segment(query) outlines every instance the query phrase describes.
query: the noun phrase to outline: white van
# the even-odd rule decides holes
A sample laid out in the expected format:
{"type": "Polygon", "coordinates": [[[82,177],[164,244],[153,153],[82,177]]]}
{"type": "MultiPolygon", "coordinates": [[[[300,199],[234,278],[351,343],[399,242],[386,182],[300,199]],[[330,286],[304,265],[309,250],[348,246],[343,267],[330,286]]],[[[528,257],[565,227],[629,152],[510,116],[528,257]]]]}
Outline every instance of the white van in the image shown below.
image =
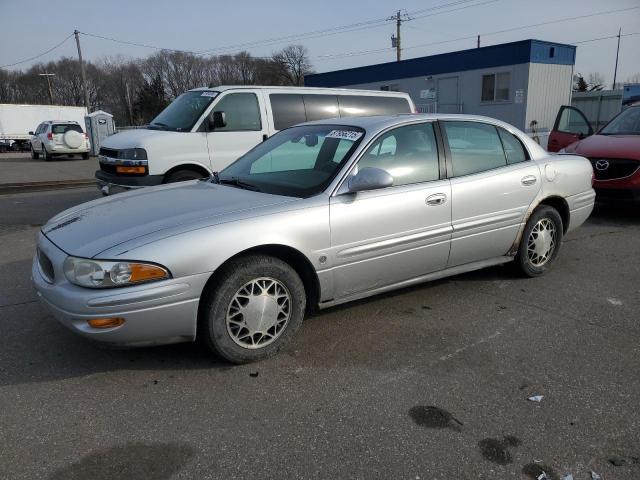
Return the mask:
{"type": "Polygon", "coordinates": [[[415,107],[408,94],[398,92],[296,87],[221,86],[219,87],[193,89],[179,96],[145,128],[124,131],[105,139],[99,151],[100,170],[96,171],[97,184],[105,195],[120,190],[201,178],[222,169],[279,130],[307,121],[346,116],[382,115],[416,112],[415,107]]]}

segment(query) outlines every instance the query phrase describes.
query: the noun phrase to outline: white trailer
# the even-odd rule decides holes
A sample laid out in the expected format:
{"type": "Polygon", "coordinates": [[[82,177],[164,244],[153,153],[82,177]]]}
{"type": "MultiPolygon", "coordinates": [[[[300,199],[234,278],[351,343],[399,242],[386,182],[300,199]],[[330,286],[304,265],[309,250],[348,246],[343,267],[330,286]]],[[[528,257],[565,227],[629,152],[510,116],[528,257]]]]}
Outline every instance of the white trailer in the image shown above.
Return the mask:
{"type": "Polygon", "coordinates": [[[87,113],[86,107],[50,105],[34,105],[0,104],[0,149],[7,148],[18,148],[27,146],[31,135],[28,133],[35,130],[41,122],[49,120],[59,120],[76,121],[84,128],[85,122],[84,118],[87,113]]]}

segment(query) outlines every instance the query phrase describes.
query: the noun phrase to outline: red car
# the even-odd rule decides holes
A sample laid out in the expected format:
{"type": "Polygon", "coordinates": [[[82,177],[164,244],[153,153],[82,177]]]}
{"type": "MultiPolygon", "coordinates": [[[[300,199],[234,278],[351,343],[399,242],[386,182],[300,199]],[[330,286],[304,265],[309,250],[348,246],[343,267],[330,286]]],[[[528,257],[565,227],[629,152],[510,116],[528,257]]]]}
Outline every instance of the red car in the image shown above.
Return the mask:
{"type": "Polygon", "coordinates": [[[553,152],[577,154],[589,158],[594,170],[594,185],[598,198],[610,198],[640,200],[640,104],[626,108],[595,134],[583,113],[574,107],[566,106],[561,107],[555,122],[554,128],[549,137],[548,150],[553,152]]]}

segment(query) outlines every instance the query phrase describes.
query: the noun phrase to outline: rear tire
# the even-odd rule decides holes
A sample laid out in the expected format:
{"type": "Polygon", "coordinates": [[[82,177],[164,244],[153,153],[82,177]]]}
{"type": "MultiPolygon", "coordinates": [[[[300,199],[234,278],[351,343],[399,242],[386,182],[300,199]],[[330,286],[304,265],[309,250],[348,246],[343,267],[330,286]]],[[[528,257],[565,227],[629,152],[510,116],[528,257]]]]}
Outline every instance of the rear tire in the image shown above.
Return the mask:
{"type": "Polygon", "coordinates": [[[306,305],[306,298],[304,286],[296,271],[288,264],[277,258],[264,255],[249,255],[231,261],[216,275],[215,279],[203,294],[199,318],[199,328],[198,337],[214,353],[232,363],[241,364],[261,360],[276,354],[289,342],[302,323],[306,305]]]}
{"type": "Polygon", "coordinates": [[[42,146],[41,154],[44,161],[50,161],[52,158],[50,154],[49,154],[44,146],[42,146]]]}
{"type": "Polygon", "coordinates": [[[558,212],[550,206],[542,205],[534,210],[525,227],[515,261],[515,265],[521,274],[528,277],[536,277],[545,274],[556,258],[560,249],[563,233],[563,222],[558,212]]]}
{"type": "Polygon", "coordinates": [[[82,155],[82,159],[84,160],[88,160],[90,155],[88,154],[90,153],[83,153],[82,155]]]}
{"type": "Polygon", "coordinates": [[[39,159],[39,153],[35,151],[34,150],[32,146],[30,150],[31,154],[31,158],[36,160],[39,159]]]}
{"type": "Polygon", "coordinates": [[[178,170],[168,175],[165,180],[165,183],[173,183],[185,181],[196,180],[204,177],[202,174],[193,170],[183,169],[185,170],[178,170]]]}

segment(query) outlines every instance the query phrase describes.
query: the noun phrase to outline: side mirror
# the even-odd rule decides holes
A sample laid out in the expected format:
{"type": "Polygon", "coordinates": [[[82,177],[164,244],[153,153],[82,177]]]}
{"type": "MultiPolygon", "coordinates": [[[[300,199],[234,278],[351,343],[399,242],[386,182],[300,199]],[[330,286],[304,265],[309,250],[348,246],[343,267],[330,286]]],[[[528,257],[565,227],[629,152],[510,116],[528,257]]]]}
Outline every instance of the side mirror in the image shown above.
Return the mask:
{"type": "Polygon", "coordinates": [[[217,129],[227,127],[225,112],[223,111],[214,111],[209,118],[209,132],[217,129]]]}
{"type": "Polygon", "coordinates": [[[365,167],[354,176],[349,179],[348,184],[348,190],[350,193],[354,193],[362,191],[373,190],[389,187],[393,185],[394,179],[388,172],[382,169],[373,167],[365,167]]]}
{"type": "Polygon", "coordinates": [[[28,134],[32,136],[34,136],[35,135],[33,131],[29,131],[28,134]]]}

